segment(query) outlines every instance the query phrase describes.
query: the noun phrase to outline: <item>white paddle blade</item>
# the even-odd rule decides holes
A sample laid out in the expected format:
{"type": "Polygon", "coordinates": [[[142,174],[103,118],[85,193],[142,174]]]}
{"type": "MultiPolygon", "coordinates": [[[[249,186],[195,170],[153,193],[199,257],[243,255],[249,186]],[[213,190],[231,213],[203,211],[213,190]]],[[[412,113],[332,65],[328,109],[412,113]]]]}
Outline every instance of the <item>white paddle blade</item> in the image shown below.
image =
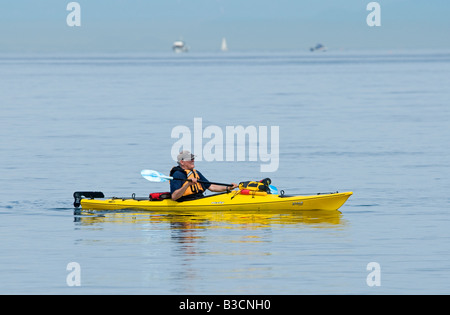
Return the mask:
{"type": "Polygon", "coordinates": [[[173,178],[153,170],[142,170],[141,173],[142,176],[146,179],[153,182],[164,182],[173,178]]]}

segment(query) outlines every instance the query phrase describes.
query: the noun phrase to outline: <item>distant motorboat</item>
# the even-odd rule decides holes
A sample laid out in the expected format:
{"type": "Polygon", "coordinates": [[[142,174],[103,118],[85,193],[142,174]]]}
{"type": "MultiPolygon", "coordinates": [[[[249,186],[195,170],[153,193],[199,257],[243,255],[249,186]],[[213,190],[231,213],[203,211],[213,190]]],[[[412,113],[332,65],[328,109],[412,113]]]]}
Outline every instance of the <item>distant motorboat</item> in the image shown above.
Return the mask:
{"type": "Polygon", "coordinates": [[[174,52],[177,53],[187,52],[188,51],[188,47],[186,45],[184,41],[180,40],[174,42],[172,47],[174,52]]]}
{"type": "Polygon", "coordinates": [[[311,47],[310,50],[310,51],[314,52],[312,51],[323,51],[323,52],[327,50],[327,48],[323,45],[319,43],[319,45],[318,43],[315,47],[311,47]]]}
{"type": "Polygon", "coordinates": [[[221,51],[228,51],[227,43],[225,38],[222,38],[221,49],[221,51]]]}

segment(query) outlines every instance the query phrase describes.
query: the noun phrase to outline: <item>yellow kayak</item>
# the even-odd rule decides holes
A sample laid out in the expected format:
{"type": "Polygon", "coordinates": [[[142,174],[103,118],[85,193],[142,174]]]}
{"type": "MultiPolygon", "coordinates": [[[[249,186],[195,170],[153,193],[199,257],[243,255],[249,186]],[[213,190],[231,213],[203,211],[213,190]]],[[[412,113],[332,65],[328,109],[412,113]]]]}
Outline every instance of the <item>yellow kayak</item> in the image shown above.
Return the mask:
{"type": "Polygon", "coordinates": [[[129,209],[159,211],[250,211],[280,211],[284,210],[295,211],[317,210],[328,211],[333,211],[339,209],[347,200],[352,194],[352,192],[334,193],[300,196],[290,196],[274,194],[242,194],[238,191],[233,191],[229,193],[221,193],[208,196],[195,200],[179,202],[168,199],[153,201],[148,198],[120,198],[114,197],[105,199],[103,193],[99,192],[74,192],[75,201],[73,206],[77,207],[81,206],[85,210],[114,210],[129,209]]]}

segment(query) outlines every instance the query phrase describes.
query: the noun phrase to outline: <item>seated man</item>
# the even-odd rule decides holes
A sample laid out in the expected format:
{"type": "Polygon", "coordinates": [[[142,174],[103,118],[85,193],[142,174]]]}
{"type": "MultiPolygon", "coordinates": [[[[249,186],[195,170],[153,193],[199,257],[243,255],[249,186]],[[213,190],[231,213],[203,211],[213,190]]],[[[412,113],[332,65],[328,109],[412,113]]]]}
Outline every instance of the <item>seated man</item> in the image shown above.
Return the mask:
{"type": "Polygon", "coordinates": [[[183,151],[177,156],[178,166],[173,167],[169,174],[174,178],[183,179],[183,180],[170,180],[170,187],[172,199],[178,201],[192,200],[204,197],[203,192],[207,189],[213,192],[220,192],[232,190],[239,185],[232,183],[232,187],[223,186],[207,183],[199,183],[198,180],[204,182],[208,181],[200,172],[194,169],[194,162],[195,156],[188,151],[183,151]],[[190,181],[183,181],[187,179],[190,181]]]}

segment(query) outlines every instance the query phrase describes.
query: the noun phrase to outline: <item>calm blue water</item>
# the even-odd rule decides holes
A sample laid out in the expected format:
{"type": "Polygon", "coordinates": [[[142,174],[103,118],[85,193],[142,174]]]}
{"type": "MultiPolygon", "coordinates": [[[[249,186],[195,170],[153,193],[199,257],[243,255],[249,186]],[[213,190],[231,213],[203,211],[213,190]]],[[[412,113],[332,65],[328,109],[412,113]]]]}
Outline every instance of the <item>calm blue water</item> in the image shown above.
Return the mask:
{"type": "Polygon", "coordinates": [[[450,52],[410,52],[244,53],[217,54],[81,55],[0,55],[0,239],[0,294],[342,294],[450,294],[450,288],[450,179],[450,129],[450,52]],[[232,182],[270,177],[274,185],[288,193],[312,193],[334,191],[354,191],[353,195],[339,212],[282,215],[254,213],[231,214],[209,213],[194,216],[142,212],[74,213],[72,193],[78,190],[101,190],[108,196],[146,196],[149,192],[166,191],[169,184],[150,183],[140,176],[141,169],[155,169],[167,174],[174,164],[169,153],[176,140],[171,137],[172,129],[183,124],[194,131],[194,118],[202,118],[203,128],[213,125],[225,130],[227,126],[279,126],[279,166],[276,172],[260,173],[261,161],[200,161],[195,164],[211,181],[232,182]],[[369,262],[377,262],[381,268],[380,286],[369,286],[366,281],[369,262]],[[66,279],[70,272],[66,268],[71,261],[80,264],[80,286],[68,286],[66,279]]]}

